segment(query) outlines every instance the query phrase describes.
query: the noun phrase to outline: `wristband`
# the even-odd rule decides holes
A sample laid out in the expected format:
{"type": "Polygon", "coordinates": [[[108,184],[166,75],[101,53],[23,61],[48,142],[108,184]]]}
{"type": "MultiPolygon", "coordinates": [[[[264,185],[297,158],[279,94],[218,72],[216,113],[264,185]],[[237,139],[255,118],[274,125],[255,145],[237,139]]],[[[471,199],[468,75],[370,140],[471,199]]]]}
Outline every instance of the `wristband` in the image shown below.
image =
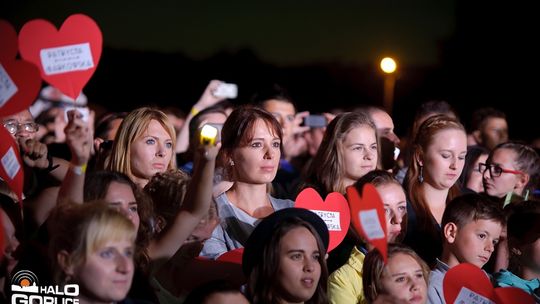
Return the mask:
{"type": "Polygon", "coordinates": [[[87,164],[84,164],[80,166],[76,166],[72,164],[71,163],[71,168],[74,174],[75,173],[77,175],[81,175],[85,174],[87,168],[87,164]]]}

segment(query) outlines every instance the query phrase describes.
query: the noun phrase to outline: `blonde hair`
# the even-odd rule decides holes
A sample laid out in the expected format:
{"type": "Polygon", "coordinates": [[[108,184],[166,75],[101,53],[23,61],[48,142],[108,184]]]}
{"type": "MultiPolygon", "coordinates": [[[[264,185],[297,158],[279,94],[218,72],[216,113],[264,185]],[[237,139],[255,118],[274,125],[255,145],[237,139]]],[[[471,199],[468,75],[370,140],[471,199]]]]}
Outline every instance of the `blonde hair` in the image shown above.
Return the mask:
{"type": "MultiPolygon", "coordinates": [[[[368,303],[373,303],[379,294],[385,294],[386,292],[381,280],[386,266],[381,253],[376,249],[374,249],[368,253],[364,260],[362,272],[362,281],[364,294],[368,303]]],[[[415,251],[405,245],[393,243],[388,243],[387,258],[388,260],[399,254],[404,254],[410,256],[418,263],[421,268],[427,286],[430,270],[428,266],[418,255],[415,251]]]]}
{"type": "MultiPolygon", "coordinates": [[[[113,145],[110,157],[106,162],[106,169],[123,173],[127,175],[130,179],[134,180],[134,175],[131,168],[131,146],[134,141],[142,136],[147,129],[151,121],[154,120],[160,124],[170,136],[172,141],[172,151],[175,151],[176,139],[176,134],[173,126],[170,122],[166,114],[159,110],[148,107],[143,107],[132,111],[124,118],[117,132],[113,145]]],[[[168,169],[176,168],[176,159],[173,154],[168,165],[168,169]]]]}
{"type": "Polygon", "coordinates": [[[62,251],[66,251],[69,256],[67,264],[72,265],[80,265],[84,263],[89,256],[110,241],[128,240],[135,248],[135,241],[137,232],[132,222],[119,212],[109,207],[108,204],[102,201],[98,201],[88,204],[71,204],[61,205],[52,210],[48,226],[51,239],[49,245],[49,252],[54,268],[54,278],[56,283],[66,283],[69,279],[59,263],[57,254],[62,251]]]}

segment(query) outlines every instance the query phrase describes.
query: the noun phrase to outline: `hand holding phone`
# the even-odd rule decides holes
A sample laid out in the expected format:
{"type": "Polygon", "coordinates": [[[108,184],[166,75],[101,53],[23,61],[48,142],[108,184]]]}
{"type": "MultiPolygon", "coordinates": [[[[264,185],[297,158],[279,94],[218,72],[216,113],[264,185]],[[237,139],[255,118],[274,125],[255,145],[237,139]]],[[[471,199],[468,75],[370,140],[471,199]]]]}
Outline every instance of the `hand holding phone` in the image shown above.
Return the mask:
{"type": "Polygon", "coordinates": [[[204,124],[200,130],[200,140],[201,144],[206,145],[206,144],[217,145],[215,144],[221,141],[221,130],[223,126],[223,124],[208,123],[204,124]]]}
{"type": "Polygon", "coordinates": [[[68,112],[72,110],[76,110],[78,112],[82,115],[81,119],[85,122],[88,122],[89,118],[89,108],[87,107],[67,107],[65,108],[64,109],[64,118],[66,123],[69,122],[68,116],[68,112]]]}
{"type": "Polygon", "coordinates": [[[310,115],[306,117],[305,116],[303,123],[304,126],[312,128],[322,128],[327,126],[327,122],[325,117],[323,116],[325,115],[310,115]]]}
{"type": "Polygon", "coordinates": [[[221,83],[213,92],[212,94],[216,97],[226,98],[233,99],[237,97],[238,92],[238,88],[236,84],[230,83],[221,83]]]}

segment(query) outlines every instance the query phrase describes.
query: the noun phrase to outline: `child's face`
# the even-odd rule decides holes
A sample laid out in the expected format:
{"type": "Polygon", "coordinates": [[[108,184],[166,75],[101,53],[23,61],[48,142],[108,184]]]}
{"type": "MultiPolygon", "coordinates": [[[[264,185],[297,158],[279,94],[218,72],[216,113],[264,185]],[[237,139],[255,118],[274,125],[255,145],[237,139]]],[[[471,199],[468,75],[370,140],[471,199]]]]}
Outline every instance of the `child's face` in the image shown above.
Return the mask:
{"type": "Polygon", "coordinates": [[[484,266],[491,256],[499,239],[502,229],[501,223],[490,220],[479,219],[468,223],[462,227],[457,229],[455,237],[446,238],[451,244],[452,248],[451,251],[455,258],[454,260],[450,261],[449,266],[452,267],[456,264],[465,262],[473,264],[480,268],[484,266]]]}
{"type": "Polygon", "coordinates": [[[133,257],[134,247],[133,242],[126,240],[120,241],[109,241],[88,256],[83,264],[75,267],[73,273],[76,283],[80,285],[85,294],[80,294],[90,300],[108,302],[114,302],[123,300],[126,296],[130,288],[134,272],[134,266],[133,257]]]}
{"type": "Polygon", "coordinates": [[[321,273],[321,266],[319,262],[320,254],[316,239],[309,230],[303,227],[297,227],[286,233],[281,240],[280,245],[279,257],[278,286],[280,294],[280,298],[290,303],[303,302],[308,300],[313,297],[318,285],[321,273]]]}
{"type": "Polygon", "coordinates": [[[388,259],[388,263],[382,276],[381,280],[385,293],[390,295],[406,303],[425,303],[427,299],[427,288],[426,279],[419,263],[414,258],[407,254],[399,253],[388,259]]]}

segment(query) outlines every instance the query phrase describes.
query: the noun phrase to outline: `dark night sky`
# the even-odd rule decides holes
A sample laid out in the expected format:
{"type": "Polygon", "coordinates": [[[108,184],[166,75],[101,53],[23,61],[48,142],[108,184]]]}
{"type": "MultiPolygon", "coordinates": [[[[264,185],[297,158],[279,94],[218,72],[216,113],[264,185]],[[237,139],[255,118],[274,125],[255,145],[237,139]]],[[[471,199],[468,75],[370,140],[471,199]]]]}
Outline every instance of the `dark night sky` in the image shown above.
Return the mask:
{"type": "Polygon", "coordinates": [[[530,123],[539,115],[526,109],[538,101],[538,79],[535,59],[539,53],[538,43],[540,23],[531,4],[517,2],[498,4],[487,1],[454,0],[434,1],[276,1],[261,3],[254,1],[193,1],[163,0],[147,1],[135,0],[83,1],[61,0],[47,1],[4,0],[0,6],[0,17],[7,19],[19,30],[25,22],[34,18],[45,18],[58,26],[72,13],[84,13],[92,17],[101,27],[104,37],[104,52],[96,73],[84,90],[91,100],[118,110],[149,103],[174,104],[187,110],[211,78],[218,78],[239,84],[241,101],[246,101],[261,83],[276,81],[288,87],[301,109],[325,110],[335,106],[344,107],[361,103],[380,104],[382,97],[382,78],[376,64],[384,54],[398,57],[401,67],[396,86],[394,115],[399,133],[404,134],[415,108],[420,102],[434,98],[448,100],[457,108],[466,124],[474,108],[489,105],[503,109],[509,118],[512,137],[524,139],[540,136],[540,127],[530,123]]]}
{"type": "Polygon", "coordinates": [[[454,30],[454,11],[455,1],[444,0],[438,1],[300,1],[273,1],[263,4],[252,1],[198,1],[158,0],[154,2],[137,0],[91,1],[50,0],[46,1],[24,1],[10,8],[11,13],[10,20],[18,27],[28,20],[35,18],[44,18],[58,25],[69,15],[76,12],[82,12],[94,18],[103,30],[105,45],[113,48],[165,52],[182,52],[193,58],[205,58],[222,49],[234,50],[251,47],[265,62],[281,64],[296,64],[324,60],[359,63],[364,63],[376,60],[384,53],[393,53],[408,64],[437,64],[437,41],[447,39],[454,30]]]}

